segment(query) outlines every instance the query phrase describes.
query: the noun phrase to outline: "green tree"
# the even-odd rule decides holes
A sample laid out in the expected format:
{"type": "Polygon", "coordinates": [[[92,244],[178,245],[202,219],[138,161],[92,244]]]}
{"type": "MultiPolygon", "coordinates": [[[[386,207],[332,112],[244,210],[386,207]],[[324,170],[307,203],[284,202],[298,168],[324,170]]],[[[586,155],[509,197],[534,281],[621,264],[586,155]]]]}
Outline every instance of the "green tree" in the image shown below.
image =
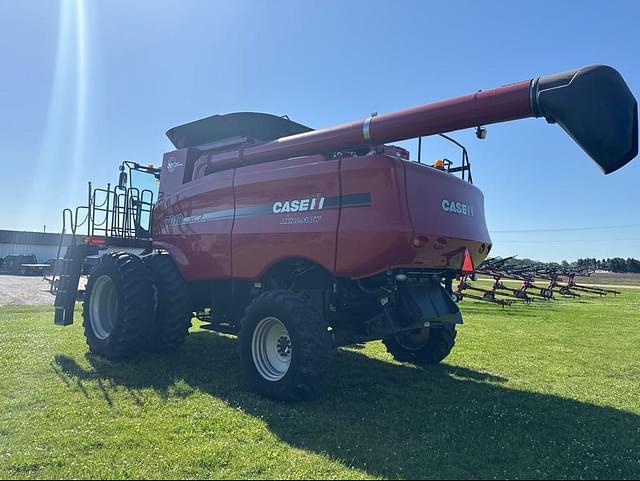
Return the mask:
{"type": "Polygon", "coordinates": [[[634,273],[640,273],[640,260],[633,258],[628,258],[626,262],[626,268],[627,272],[634,273]]]}
{"type": "Polygon", "coordinates": [[[609,260],[609,270],[613,272],[619,273],[623,273],[627,272],[627,264],[625,259],[620,258],[616,257],[618,258],[613,258],[609,260]]]}

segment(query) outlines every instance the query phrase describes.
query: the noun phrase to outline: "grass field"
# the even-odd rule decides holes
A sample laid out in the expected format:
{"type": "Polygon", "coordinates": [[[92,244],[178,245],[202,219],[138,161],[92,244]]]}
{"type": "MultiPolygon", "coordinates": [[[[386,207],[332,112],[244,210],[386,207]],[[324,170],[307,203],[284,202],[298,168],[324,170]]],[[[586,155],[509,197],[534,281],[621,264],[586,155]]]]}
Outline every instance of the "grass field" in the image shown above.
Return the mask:
{"type": "MultiPolygon", "coordinates": [[[[575,282],[579,285],[595,285],[615,287],[627,287],[640,288],[640,274],[630,273],[619,273],[599,272],[585,277],[576,277],[575,282]]],[[[514,284],[521,285],[523,281],[519,280],[502,279],[502,282],[509,284],[514,284]]],[[[483,275],[479,275],[477,279],[478,281],[493,282],[493,278],[483,275]]],[[[535,283],[544,286],[549,281],[539,280],[535,283]]],[[[561,282],[566,282],[566,277],[565,279],[561,282]]]]}
{"type": "Polygon", "coordinates": [[[619,273],[599,272],[587,277],[576,278],[576,282],[581,283],[590,284],[588,283],[597,284],[621,285],[628,286],[640,286],[640,274],[630,273],[619,273]]]}
{"type": "Polygon", "coordinates": [[[111,364],[87,355],[80,325],[60,329],[51,324],[51,307],[9,307],[0,309],[0,478],[235,478],[239,477],[288,478],[640,478],[640,291],[628,291],[623,296],[588,302],[562,300],[548,305],[516,306],[505,309],[486,304],[464,301],[465,325],[460,328],[457,347],[445,364],[427,370],[394,363],[379,343],[337,352],[329,390],[323,399],[306,404],[283,405],[264,400],[246,391],[239,375],[235,340],[194,329],[184,349],[166,358],[146,356],[128,364],[111,364]]]}

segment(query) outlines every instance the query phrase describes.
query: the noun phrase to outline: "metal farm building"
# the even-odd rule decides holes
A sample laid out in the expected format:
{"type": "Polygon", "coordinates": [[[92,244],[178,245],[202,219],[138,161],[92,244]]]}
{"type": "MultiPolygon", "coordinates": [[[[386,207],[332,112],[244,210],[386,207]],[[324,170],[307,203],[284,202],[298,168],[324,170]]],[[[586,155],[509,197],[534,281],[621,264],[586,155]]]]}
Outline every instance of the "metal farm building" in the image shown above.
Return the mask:
{"type": "MultiPolygon", "coordinates": [[[[22,231],[0,230],[0,259],[10,255],[35,255],[39,262],[45,262],[50,259],[56,258],[60,241],[60,233],[28,232],[22,231]]],[[[63,257],[66,251],[66,247],[72,243],[72,235],[65,235],[63,246],[60,252],[60,256],[63,257]]]]}

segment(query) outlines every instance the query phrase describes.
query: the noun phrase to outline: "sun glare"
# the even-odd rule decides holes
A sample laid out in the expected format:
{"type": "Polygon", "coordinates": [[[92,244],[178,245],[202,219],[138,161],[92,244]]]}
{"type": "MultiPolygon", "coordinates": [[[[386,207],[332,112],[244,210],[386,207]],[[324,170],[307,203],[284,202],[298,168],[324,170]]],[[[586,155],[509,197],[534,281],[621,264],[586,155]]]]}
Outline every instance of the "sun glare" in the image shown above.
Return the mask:
{"type": "Polygon", "coordinates": [[[54,64],[45,123],[36,170],[40,175],[32,178],[27,198],[28,202],[24,204],[25,215],[36,215],[38,212],[28,212],[37,208],[39,197],[48,192],[52,192],[55,184],[56,173],[63,169],[71,174],[65,193],[61,200],[67,205],[72,205],[83,188],[82,184],[84,149],[86,131],[88,72],[86,6],[84,0],[62,0],[60,4],[58,28],[54,64]]]}

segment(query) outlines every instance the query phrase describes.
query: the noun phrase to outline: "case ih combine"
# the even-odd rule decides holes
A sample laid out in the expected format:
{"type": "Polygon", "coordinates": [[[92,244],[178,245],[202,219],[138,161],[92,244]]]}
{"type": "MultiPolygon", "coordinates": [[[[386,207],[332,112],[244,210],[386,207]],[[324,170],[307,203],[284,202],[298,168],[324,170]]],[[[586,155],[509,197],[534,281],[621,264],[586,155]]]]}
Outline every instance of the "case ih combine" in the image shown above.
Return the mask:
{"type": "Polygon", "coordinates": [[[88,205],[65,211],[65,228],[75,232],[87,222],[86,242],[68,248],[56,293],[55,324],[71,325],[84,258],[110,247],[89,275],[84,298],[84,330],[91,353],[118,361],[144,350],[167,353],[183,343],[194,315],[210,330],[239,336],[242,368],[251,387],[263,395],[282,400],[304,399],[321,391],[333,347],[382,339],[395,359],[421,364],[443,361],[454,346],[457,324],[463,322],[455,300],[454,281],[486,259],[492,246],[485,221],[482,192],[472,184],[467,156],[459,167],[442,160],[430,166],[410,161],[408,151],[387,143],[475,127],[481,137],[484,125],[538,116],[561,126],[607,174],[620,168],[637,155],[637,102],[618,72],[607,66],[593,66],[522,82],[315,131],[284,117],[255,113],[218,115],[170,129],[167,134],[177,149],[164,155],[161,169],[124,162],[117,186],[89,190],[88,205]],[[159,179],[159,196],[131,185],[131,171],[142,171],[159,179]]]}

